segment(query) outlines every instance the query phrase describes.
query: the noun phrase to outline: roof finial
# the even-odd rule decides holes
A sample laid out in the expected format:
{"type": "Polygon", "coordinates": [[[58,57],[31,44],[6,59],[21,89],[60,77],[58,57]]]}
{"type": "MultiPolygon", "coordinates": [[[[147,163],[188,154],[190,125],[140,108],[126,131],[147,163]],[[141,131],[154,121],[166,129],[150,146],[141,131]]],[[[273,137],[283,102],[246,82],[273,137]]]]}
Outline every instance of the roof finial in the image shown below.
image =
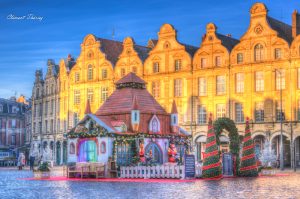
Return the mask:
{"type": "Polygon", "coordinates": [[[173,100],[171,112],[171,114],[178,114],[177,108],[175,100],[173,100]]]}
{"type": "Polygon", "coordinates": [[[137,96],[134,96],[133,101],[133,105],[132,110],[139,110],[137,99],[137,96]]]}
{"type": "Polygon", "coordinates": [[[87,100],[86,109],[85,110],[85,114],[91,114],[90,102],[91,101],[87,100]]]}

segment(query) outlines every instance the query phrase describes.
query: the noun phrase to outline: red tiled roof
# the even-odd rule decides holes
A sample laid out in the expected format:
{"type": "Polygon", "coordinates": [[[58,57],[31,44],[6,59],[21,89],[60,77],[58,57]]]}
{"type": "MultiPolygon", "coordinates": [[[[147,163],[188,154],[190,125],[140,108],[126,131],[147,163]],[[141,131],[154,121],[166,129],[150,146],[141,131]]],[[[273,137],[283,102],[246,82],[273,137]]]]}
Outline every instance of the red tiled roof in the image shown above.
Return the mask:
{"type": "Polygon", "coordinates": [[[135,74],[136,73],[131,72],[124,77],[118,81],[117,80],[116,84],[129,83],[138,83],[143,84],[147,83],[135,74]]]}

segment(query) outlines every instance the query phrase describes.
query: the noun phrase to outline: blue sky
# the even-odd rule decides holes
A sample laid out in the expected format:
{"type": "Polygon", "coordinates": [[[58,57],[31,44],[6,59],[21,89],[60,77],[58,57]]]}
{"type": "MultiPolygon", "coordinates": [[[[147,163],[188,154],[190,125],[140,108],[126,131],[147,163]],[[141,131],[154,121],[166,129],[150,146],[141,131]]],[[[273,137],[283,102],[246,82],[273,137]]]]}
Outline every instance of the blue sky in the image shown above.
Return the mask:
{"type": "MultiPolygon", "coordinates": [[[[246,31],[249,23],[249,8],[257,1],[249,0],[212,0],[208,1],[194,0],[170,0],[166,1],[160,0],[113,0],[109,1],[93,0],[9,0],[1,0],[0,5],[0,69],[1,73],[0,84],[0,97],[8,98],[16,93],[23,94],[30,98],[34,79],[34,71],[42,68],[45,75],[47,59],[52,58],[58,64],[60,59],[65,58],[69,53],[77,57],[80,51],[80,45],[85,35],[92,33],[99,37],[111,39],[113,30],[115,34],[115,39],[121,41],[128,36],[132,36],[137,44],[146,45],[149,38],[157,38],[157,33],[161,25],[165,23],[170,23],[178,30],[178,41],[199,47],[201,39],[207,23],[212,22],[218,26],[218,32],[225,34],[231,33],[233,37],[238,38],[246,31]],[[22,16],[32,14],[38,17],[43,17],[43,20],[11,20],[7,19],[9,15],[22,16]]],[[[294,9],[300,10],[300,0],[263,0],[269,10],[269,15],[291,25],[291,14],[294,9]]]]}

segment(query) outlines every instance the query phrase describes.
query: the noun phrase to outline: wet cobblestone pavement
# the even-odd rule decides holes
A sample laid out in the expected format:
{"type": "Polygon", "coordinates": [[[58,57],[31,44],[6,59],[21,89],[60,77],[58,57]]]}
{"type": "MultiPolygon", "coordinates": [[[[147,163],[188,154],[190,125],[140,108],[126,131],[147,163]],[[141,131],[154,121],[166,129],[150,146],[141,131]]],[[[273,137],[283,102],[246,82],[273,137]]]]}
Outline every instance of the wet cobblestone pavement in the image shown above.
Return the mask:
{"type": "Polygon", "coordinates": [[[194,182],[180,183],[145,183],[111,182],[87,182],[65,181],[30,181],[18,179],[19,178],[27,178],[32,177],[31,171],[18,171],[12,170],[8,171],[0,170],[0,198],[25,199],[29,199],[44,198],[42,199],[62,198],[66,199],[77,198],[81,199],[90,198],[96,199],[97,198],[139,198],[143,199],[148,198],[187,198],[191,199],[198,198],[203,198],[207,199],[212,198],[264,198],[300,198],[300,173],[288,175],[290,176],[270,177],[246,178],[229,178],[218,181],[212,181],[198,180],[194,182]]]}

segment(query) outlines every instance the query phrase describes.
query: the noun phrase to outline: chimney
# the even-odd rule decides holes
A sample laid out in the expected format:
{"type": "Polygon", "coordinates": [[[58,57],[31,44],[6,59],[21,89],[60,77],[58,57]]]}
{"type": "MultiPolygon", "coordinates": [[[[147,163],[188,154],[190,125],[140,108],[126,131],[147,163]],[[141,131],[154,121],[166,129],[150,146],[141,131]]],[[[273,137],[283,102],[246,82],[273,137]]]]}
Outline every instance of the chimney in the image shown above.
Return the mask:
{"type": "Polygon", "coordinates": [[[292,37],[295,38],[296,38],[296,36],[300,34],[300,14],[298,14],[297,10],[294,10],[293,14],[292,12],[292,37]]]}

